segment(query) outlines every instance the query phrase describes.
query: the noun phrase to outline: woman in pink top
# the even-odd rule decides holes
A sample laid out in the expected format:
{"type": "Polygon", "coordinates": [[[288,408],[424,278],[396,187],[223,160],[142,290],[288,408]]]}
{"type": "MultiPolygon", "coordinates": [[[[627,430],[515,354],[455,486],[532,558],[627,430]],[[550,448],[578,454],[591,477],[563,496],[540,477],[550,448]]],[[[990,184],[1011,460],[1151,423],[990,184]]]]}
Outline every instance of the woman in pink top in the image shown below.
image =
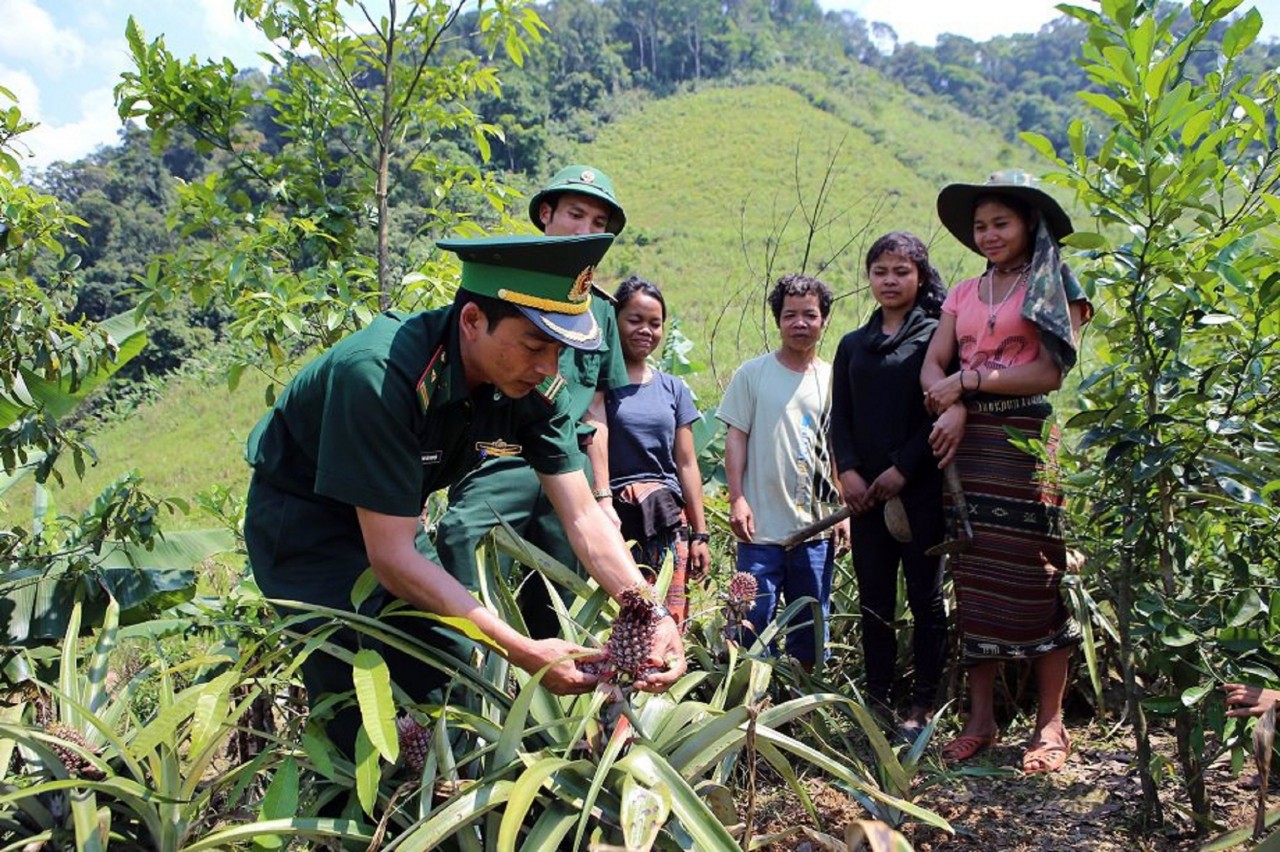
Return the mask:
{"type": "Polygon", "coordinates": [[[1062,533],[1063,500],[1056,466],[1057,430],[1052,427],[1045,436],[1046,458],[1031,456],[1009,442],[1008,426],[1037,438],[1053,411],[1046,395],[1060,387],[1064,374],[1076,361],[1076,335],[1092,311],[1084,293],[1059,256],[1058,241],[1073,230],[1069,219],[1058,203],[1021,172],[995,174],[983,185],[952,184],[938,195],[939,217],[952,234],[988,261],[984,274],[961,282],[950,291],[920,374],[926,405],[938,417],[930,441],[941,465],[953,464],[961,480],[973,536],[951,560],[964,662],[969,670],[970,712],[961,735],[943,748],[944,760],[964,760],[998,740],[993,694],[999,660],[1034,658],[1039,701],[1035,731],[1022,761],[1025,772],[1054,772],[1064,764],[1071,747],[1060,713],[1071,651],[1080,641],[1080,629],[1068,612],[1058,588],[1067,563],[1062,533]]]}

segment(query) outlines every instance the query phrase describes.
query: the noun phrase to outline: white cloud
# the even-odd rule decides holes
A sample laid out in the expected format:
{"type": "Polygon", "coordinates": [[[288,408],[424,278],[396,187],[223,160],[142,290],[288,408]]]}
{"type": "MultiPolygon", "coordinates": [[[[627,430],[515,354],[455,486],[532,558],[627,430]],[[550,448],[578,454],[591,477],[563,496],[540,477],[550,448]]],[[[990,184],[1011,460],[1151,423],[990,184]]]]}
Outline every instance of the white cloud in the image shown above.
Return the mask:
{"type": "MultiPolygon", "coordinates": [[[[25,117],[32,118],[39,116],[40,104],[40,95],[39,86],[31,75],[24,71],[13,69],[0,64],[0,85],[9,90],[17,99],[17,104],[25,117]]],[[[7,100],[3,102],[3,108],[7,109],[11,105],[7,100]]]]}
{"type": "Polygon", "coordinates": [[[32,155],[24,161],[24,172],[42,169],[57,161],[73,161],[83,157],[100,146],[114,144],[118,141],[118,132],[122,125],[114,107],[112,90],[108,87],[87,92],[79,99],[80,107],[77,120],[59,124],[44,121],[21,138],[32,155]]]}
{"type": "Polygon", "coordinates": [[[234,12],[234,0],[199,0],[201,41],[210,56],[220,59],[224,56],[231,59],[238,67],[260,67],[265,64],[258,54],[263,51],[276,53],[268,39],[252,24],[239,19],[234,12]]]}
{"type": "Polygon", "coordinates": [[[51,73],[56,74],[77,69],[83,61],[86,53],[86,45],[79,35],[72,30],[58,27],[48,13],[31,0],[0,0],[0,21],[4,22],[0,30],[0,53],[7,61],[36,65],[51,73]]]}

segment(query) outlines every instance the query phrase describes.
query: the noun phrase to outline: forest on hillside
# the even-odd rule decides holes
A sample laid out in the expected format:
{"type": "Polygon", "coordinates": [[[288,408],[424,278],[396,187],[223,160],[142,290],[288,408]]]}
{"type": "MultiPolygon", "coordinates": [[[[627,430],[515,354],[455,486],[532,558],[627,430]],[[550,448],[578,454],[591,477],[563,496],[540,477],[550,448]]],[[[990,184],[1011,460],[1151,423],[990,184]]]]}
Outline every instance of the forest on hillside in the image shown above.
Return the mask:
{"type": "MultiPolygon", "coordinates": [[[[535,7],[544,25],[526,63],[484,49],[474,14],[459,19],[431,62],[476,61],[496,74],[502,85],[478,91],[469,107],[483,124],[487,157],[478,167],[523,192],[563,161],[574,146],[592,141],[604,124],[642,108],[643,102],[693,88],[780,81],[797,69],[816,72],[832,91],[857,98],[863,83],[857,69],[870,70],[919,96],[951,104],[960,112],[991,123],[1012,142],[1020,131],[1041,133],[1063,151],[1070,122],[1088,109],[1077,93],[1094,86],[1076,60],[1086,25],[1064,15],[1037,33],[998,37],[984,43],[945,34],[934,48],[898,43],[892,31],[847,12],[823,13],[815,1],[730,3],[722,10],[702,0],[683,3],[561,0],[535,7]]],[[[97,321],[137,306],[141,281],[154,280],[157,259],[174,256],[181,241],[208,238],[182,222],[190,207],[178,189],[189,195],[213,175],[221,175],[220,194],[243,192],[242,209],[262,201],[271,181],[251,161],[273,157],[323,176],[323,197],[296,194],[285,204],[334,240],[327,248],[315,242],[291,262],[296,266],[322,264],[351,245],[373,253],[375,224],[357,157],[298,136],[279,94],[299,84],[293,58],[267,72],[243,69],[233,80],[246,104],[231,127],[196,120],[156,134],[132,124],[121,130],[120,142],[73,163],[53,163],[34,182],[81,221],[62,240],[65,251],[78,259],[74,316],[97,321]]],[[[125,368],[115,392],[144,377],[160,378],[225,336],[228,306],[180,296],[151,315],[151,345],[125,368]]],[[[390,238],[395,278],[405,276],[427,255],[434,234],[423,234],[422,204],[436,175],[406,155],[391,159],[390,238]]],[[[468,131],[444,122],[431,133],[431,160],[439,164],[472,165],[468,131]]],[[[1280,43],[1253,44],[1240,63],[1252,71],[1277,65],[1280,43]]],[[[1189,59],[1195,77],[1212,70],[1213,51],[1209,47],[1189,59]]],[[[483,208],[472,194],[447,199],[457,214],[483,208]]],[[[1184,7],[1173,25],[1176,31],[1190,24],[1184,7]]],[[[1216,24],[1209,42],[1222,39],[1225,21],[1216,24]]],[[[480,223],[492,226],[497,214],[480,212],[480,223]]],[[[51,279],[55,271],[36,267],[37,278],[51,279]]],[[[376,86],[371,76],[357,85],[376,86]]]]}
{"type": "MultiPolygon", "coordinates": [[[[345,27],[342,0],[238,0],[237,7],[281,48],[269,72],[174,56],[161,35],[127,27],[131,65],[115,90],[120,116],[134,120],[117,145],[26,180],[19,161],[30,120],[0,82],[0,510],[0,848],[552,850],[562,849],[1110,850],[1276,849],[1274,709],[1227,716],[1227,684],[1280,687],[1280,384],[1280,73],[1276,44],[1258,44],[1262,17],[1235,0],[1174,4],[1124,0],[1074,7],[1040,33],[977,43],[947,37],[932,49],[898,44],[885,28],[808,3],[678,0],[390,4],[370,33],[345,27]],[[1022,736],[1036,737],[1033,669],[1012,659],[991,689],[1006,741],[984,737],[974,761],[944,761],[936,746],[959,732],[965,670],[951,653],[936,714],[908,743],[866,693],[865,613],[851,558],[836,560],[830,630],[811,666],[769,648],[814,601],[791,600],[754,641],[738,631],[756,593],[732,571],[737,540],[724,478],[725,438],[710,409],[689,425],[706,507],[710,576],[691,587],[685,671],[667,693],[646,693],[625,677],[583,695],[553,695],[545,669],[514,664],[471,615],[429,621],[477,643],[457,656],[400,625],[435,615],[397,602],[374,618],[360,608],[380,592],[370,568],[338,608],[268,600],[247,570],[242,414],[250,424],[303,362],[392,309],[431,309],[452,299],[460,269],[433,246],[440,236],[529,232],[527,195],[561,164],[582,152],[605,152],[626,171],[634,220],[606,260],[627,271],[680,258],[687,311],[654,361],[669,372],[694,376],[721,326],[774,328],[754,289],[787,267],[861,273],[860,247],[888,221],[930,222],[947,162],[1032,163],[1077,218],[1061,250],[1097,310],[1057,407],[1068,563],[1060,600],[1081,632],[1067,673],[1061,772],[1028,770],[1022,736]],[[308,708],[298,666],[320,653],[338,660],[352,687],[308,708]],[[756,163],[728,163],[735,186],[703,192],[693,158],[749,159],[772,157],[769,192],[746,184],[756,163]],[[387,665],[394,652],[449,676],[441,700],[416,701],[387,665]],[[201,471],[174,493],[159,493],[137,468],[143,459],[201,471]],[[739,251],[744,280],[700,275],[713,245],[739,251]],[[58,483],[77,483],[93,467],[107,480],[74,508],[59,503],[58,483]],[[323,722],[331,712],[355,713],[354,746],[338,749],[323,722]],[[851,139],[865,185],[851,187],[838,167],[851,139]],[[216,483],[199,457],[226,453],[235,474],[216,483]],[[95,442],[109,431],[129,432],[129,451],[112,455],[95,442]],[[756,255],[745,245],[754,214],[767,221],[756,255]],[[840,219],[857,197],[881,217],[840,219]],[[743,125],[786,129],[750,141],[743,125]],[[957,150],[961,136],[981,139],[981,151],[957,150]]],[[[660,615],[623,591],[614,598],[499,524],[480,542],[474,596],[503,625],[526,627],[514,563],[551,591],[562,636],[636,660],[643,677],[660,615]]],[[[1054,432],[1003,428],[995,442],[1039,463],[1050,460],[1054,432]]],[[[395,532],[431,533],[443,507],[436,493],[395,532]]],[[[905,671],[915,622],[901,599],[893,619],[905,671]]],[[[289,535],[330,535],[328,524],[287,522],[289,535]]],[[[946,544],[964,543],[967,516],[954,511],[946,544]]]]}

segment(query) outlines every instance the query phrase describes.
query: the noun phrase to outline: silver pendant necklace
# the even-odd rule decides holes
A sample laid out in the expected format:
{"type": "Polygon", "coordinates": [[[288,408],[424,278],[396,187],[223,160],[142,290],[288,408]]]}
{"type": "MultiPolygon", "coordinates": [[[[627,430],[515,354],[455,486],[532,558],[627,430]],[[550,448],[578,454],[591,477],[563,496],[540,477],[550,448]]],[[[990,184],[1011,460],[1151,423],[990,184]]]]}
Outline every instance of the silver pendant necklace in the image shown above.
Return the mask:
{"type": "Polygon", "coordinates": [[[1025,284],[1029,276],[1030,262],[1019,268],[1017,278],[997,304],[994,299],[994,280],[995,266],[989,268],[985,277],[988,289],[988,296],[987,305],[988,309],[987,330],[988,335],[994,334],[996,321],[1000,311],[1011,297],[1021,286],[1025,284]]]}

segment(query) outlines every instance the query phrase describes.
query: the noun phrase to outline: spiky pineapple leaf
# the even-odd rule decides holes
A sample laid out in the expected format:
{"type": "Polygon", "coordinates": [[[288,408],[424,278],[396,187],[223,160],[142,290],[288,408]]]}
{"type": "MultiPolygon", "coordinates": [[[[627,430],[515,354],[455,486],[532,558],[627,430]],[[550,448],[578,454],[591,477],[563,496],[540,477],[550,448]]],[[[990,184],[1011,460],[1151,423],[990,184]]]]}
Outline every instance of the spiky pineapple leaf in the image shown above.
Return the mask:
{"type": "Polygon", "coordinates": [[[183,842],[183,852],[201,852],[235,848],[266,835],[312,839],[335,838],[353,845],[366,845],[372,840],[360,823],[354,820],[325,818],[288,818],[262,821],[237,825],[213,832],[197,840],[183,842]]]}
{"type": "Polygon", "coordinates": [[[498,849],[515,849],[522,824],[547,779],[560,770],[571,768],[575,771],[586,770],[590,765],[584,760],[572,761],[554,756],[547,756],[538,760],[524,771],[514,782],[507,805],[504,809],[497,837],[498,849]]]}
{"type": "Polygon", "coordinates": [[[668,761],[644,744],[635,744],[629,754],[618,763],[619,769],[635,776],[639,782],[652,788],[662,785],[669,791],[671,799],[671,810],[694,841],[695,849],[731,849],[738,848],[735,840],[716,816],[698,796],[682,775],[668,761]]]}
{"type": "Polygon", "coordinates": [[[529,831],[523,848],[534,850],[560,849],[565,838],[572,829],[579,816],[562,802],[552,801],[543,811],[529,831]]]}
{"type": "Polygon", "coordinates": [[[463,828],[469,826],[494,809],[503,806],[509,799],[514,784],[510,781],[500,780],[476,784],[454,798],[433,813],[431,817],[387,846],[387,852],[398,850],[405,852],[425,852],[439,848],[443,842],[463,828]]]}
{"type": "Polygon", "coordinates": [[[71,803],[76,842],[75,848],[80,852],[106,852],[110,823],[110,810],[106,808],[98,809],[95,793],[91,790],[72,790],[69,796],[71,803]]]}
{"type": "Polygon", "coordinates": [[[669,789],[663,783],[651,788],[638,782],[634,775],[627,774],[623,782],[621,812],[621,822],[625,844],[628,849],[650,849],[656,841],[659,832],[669,817],[672,806],[672,797],[669,789]]]}

